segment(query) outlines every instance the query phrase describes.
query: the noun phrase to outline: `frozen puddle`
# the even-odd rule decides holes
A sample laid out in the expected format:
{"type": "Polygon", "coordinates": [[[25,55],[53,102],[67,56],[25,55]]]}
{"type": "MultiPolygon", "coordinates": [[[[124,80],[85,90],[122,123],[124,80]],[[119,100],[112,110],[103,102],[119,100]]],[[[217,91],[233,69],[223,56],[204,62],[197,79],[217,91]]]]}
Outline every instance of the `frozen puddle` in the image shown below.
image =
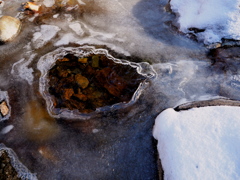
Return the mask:
{"type": "Polygon", "coordinates": [[[164,179],[173,180],[200,179],[198,180],[207,179],[240,179],[240,160],[239,162],[240,136],[239,132],[240,124],[240,116],[239,107],[227,106],[213,106],[211,107],[191,108],[193,109],[178,112],[170,108],[162,112],[156,119],[153,134],[158,141],[158,150],[163,168],[164,174],[164,179]]]}

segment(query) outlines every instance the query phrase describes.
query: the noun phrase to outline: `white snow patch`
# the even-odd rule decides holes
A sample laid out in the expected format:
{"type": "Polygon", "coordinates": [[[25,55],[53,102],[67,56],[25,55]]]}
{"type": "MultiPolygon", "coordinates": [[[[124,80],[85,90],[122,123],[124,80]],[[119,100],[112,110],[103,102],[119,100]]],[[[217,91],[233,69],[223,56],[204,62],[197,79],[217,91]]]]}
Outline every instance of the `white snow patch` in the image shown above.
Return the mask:
{"type": "Polygon", "coordinates": [[[240,160],[239,156],[240,146],[240,135],[239,131],[240,127],[240,107],[220,106],[216,106],[214,107],[209,107],[195,108],[185,111],[176,112],[174,109],[168,109],[162,112],[156,119],[153,131],[153,135],[158,141],[158,149],[164,172],[164,179],[173,180],[186,180],[195,179],[193,180],[211,179],[215,180],[222,179],[226,179],[231,180],[240,179],[240,160]]]}
{"type": "Polygon", "coordinates": [[[32,43],[35,48],[38,49],[42,47],[46,44],[53,38],[54,38],[61,29],[57,26],[51,25],[42,25],[40,26],[40,30],[39,32],[35,32],[33,35],[32,43]]]}
{"type": "Polygon", "coordinates": [[[220,42],[222,38],[232,38],[240,41],[240,30],[239,32],[240,24],[240,18],[239,14],[240,8],[240,0],[230,0],[232,1],[224,0],[219,1],[217,0],[171,0],[170,3],[172,10],[179,15],[178,22],[180,26],[180,30],[185,33],[189,33],[191,31],[187,28],[193,28],[204,29],[207,30],[201,33],[197,33],[198,38],[203,41],[207,44],[218,42],[220,42]]]}

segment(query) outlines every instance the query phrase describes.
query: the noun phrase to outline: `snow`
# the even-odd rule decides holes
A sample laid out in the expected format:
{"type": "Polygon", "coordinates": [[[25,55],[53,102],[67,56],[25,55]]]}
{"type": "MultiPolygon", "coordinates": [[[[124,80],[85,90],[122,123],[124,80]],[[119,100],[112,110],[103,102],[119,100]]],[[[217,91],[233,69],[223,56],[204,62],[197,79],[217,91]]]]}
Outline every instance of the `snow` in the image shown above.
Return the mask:
{"type": "Polygon", "coordinates": [[[240,40],[240,34],[239,30],[240,26],[239,10],[240,0],[230,0],[232,1],[224,0],[219,1],[217,0],[171,0],[170,4],[173,11],[179,15],[178,20],[179,25],[182,32],[187,33],[191,32],[189,28],[205,29],[205,31],[197,34],[198,39],[203,41],[206,44],[221,42],[221,38],[232,39],[240,40]]]}
{"type": "Polygon", "coordinates": [[[215,180],[222,179],[234,180],[235,179],[240,179],[240,161],[239,157],[240,143],[240,135],[239,131],[240,127],[240,107],[224,106],[216,106],[212,107],[193,108],[189,110],[177,112],[173,109],[168,109],[164,111],[156,118],[153,134],[158,141],[158,150],[163,168],[164,172],[164,178],[170,180],[188,180],[193,179],[198,180],[211,179],[215,180]]]}

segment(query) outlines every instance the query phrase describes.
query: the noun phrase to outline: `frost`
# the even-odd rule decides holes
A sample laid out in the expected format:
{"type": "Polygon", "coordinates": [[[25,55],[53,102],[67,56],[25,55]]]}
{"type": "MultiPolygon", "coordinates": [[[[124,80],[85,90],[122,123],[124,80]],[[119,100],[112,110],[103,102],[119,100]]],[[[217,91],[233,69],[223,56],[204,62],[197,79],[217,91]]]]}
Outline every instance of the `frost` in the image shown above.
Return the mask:
{"type": "Polygon", "coordinates": [[[80,23],[76,22],[74,22],[69,25],[69,26],[77,35],[81,36],[85,33],[84,32],[81,27],[80,23]]]}
{"type": "Polygon", "coordinates": [[[66,45],[70,43],[77,42],[78,39],[71,33],[66,33],[68,34],[64,34],[61,38],[61,39],[57,41],[54,45],[57,46],[66,45]]]}
{"type": "Polygon", "coordinates": [[[30,64],[33,60],[36,55],[37,54],[32,54],[28,60],[27,60],[24,58],[23,58],[17,62],[13,64],[11,72],[11,74],[18,76],[22,79],[26,80],[30,86],[32,83],[34,78],[33,75],[33,69],[30,67],[29,66],[30,64]]]}
{"type": "Polygon", "coordinates": [[[57,26],[51,25],[42,25],[40,26],[40,30],[39,32],[35,32],[33,35],[32,43],[35,48],[38,49],[42,47],[48,43],[51,39],[55,37],[60,30],[61,29],[57,26]]]}

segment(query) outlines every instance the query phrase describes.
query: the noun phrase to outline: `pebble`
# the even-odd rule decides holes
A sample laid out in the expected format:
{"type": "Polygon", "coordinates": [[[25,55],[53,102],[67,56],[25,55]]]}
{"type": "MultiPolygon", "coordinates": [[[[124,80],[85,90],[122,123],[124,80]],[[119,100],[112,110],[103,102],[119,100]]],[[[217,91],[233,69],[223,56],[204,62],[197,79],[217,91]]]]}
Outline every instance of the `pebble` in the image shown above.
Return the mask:
{"type": "Polygon", "coordinates": [[[1,104],[0,102],[0,111],[3,116],[5,116],[9,113],[9,109],[6,102],[4,100],[1,104]]]}
{"type": "Polygon", "coordinates": [[[75,75],[75,79],[77,83],[78,83],[81,88],[86,89],[84,88],[88,87],[89,83],[88,79],[80,74],[76,74],[78,75],[75,75]]]}
{"type": "Polygon", "coordinates": [[[0,19],[0,40],[4,42],[7,42],[12,40],[17,36],[20,31],[21,27],[21,23],[19,19],[9,16],[2,16],[0,19]]]}

